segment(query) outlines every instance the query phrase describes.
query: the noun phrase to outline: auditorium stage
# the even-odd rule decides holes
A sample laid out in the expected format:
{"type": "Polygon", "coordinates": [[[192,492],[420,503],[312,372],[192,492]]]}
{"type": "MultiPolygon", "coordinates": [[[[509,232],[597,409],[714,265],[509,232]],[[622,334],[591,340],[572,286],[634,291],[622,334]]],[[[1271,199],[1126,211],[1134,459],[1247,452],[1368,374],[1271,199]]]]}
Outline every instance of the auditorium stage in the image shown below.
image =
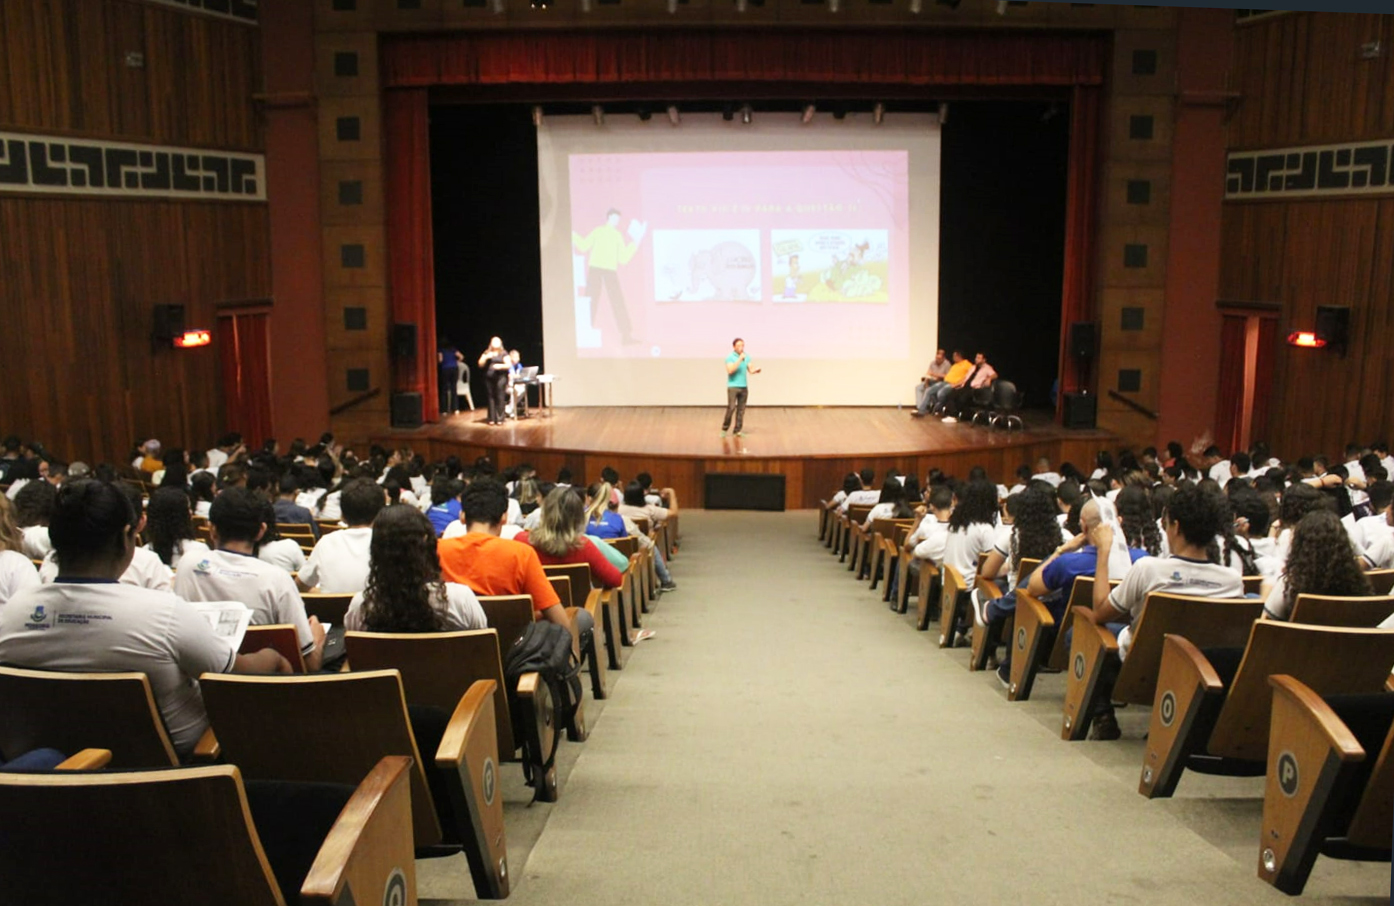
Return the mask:
{"type": "Polygon", "coordinates": [[[996,479],[1005,483],[1018,465],[1044,455],[1054,464],[1069,460],[1082,467],[1090,464],[1097,449],[1118,445],[1115,436],[1099,430],[1067,430],[1053,423],[1048,412],[1025,412],[1026,430],[1007,432],[962,423],[945,424],[935,417],[913,419],[907,410],[885,407],[751,407],[746,412],[745,437],[720,437],[722,407],[574,407],[534,413],[533,417],[494,427],[485,424],[483,409],[460,414],[418,429],[386,431],[375,435],[372,441],[388,448],[407,445],[433,461],[454,454],[467,462],[488,454],[502,469],[526,461],[550,480],[565,465],[578,480],[597,480],[602,467],[611,465],[626,479],[641,471],[650,471],[658,484],[675,488],[682,506],[702,507],[704,479],[708,473],[784,474],[786,508],[810,508],[840,488],[844,474],[869,465],[880,472],[892,467],[922,476],[933,466],[960,477],[981,464],[996,479]]]}

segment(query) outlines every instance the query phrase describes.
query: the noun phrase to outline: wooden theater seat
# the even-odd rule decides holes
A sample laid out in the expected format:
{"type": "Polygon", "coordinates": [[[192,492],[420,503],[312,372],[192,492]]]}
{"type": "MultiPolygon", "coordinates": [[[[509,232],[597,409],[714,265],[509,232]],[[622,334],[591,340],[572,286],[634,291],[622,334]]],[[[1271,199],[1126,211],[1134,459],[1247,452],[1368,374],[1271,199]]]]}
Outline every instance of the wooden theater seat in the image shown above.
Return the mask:
{"type": "MultiPolygon", "coordinates": [[[[493,711],[498,750],[506,760],[523,762],[525,773],[537,783],[537,796],[544,801],[556,801],[557,787],[554,769],[544,769],[545,757],[553,751],[554,711],[549,689],[534,672],[522,675],[515,689],[509,690],[505,682],[497,631],[491,629],[443,633],[389,633],[347,632],[345,639],[348,660],[354,670],[399,670],[406,700],[409,704],[449,709],[477,680],[493,680],[493,711]]],[[[577,726],[584,728],[584,714],[578,706],[577,726]]]]}
{"type": "Polygon", "coordinates": [[[1365,628],[1339,628],[1257,620],[1235,671],[1233,666],[1239,651],[1203,652],[1187,639],[1174,635],[1166,635],[1138,791],[1149,798],[1171,797],[1183,770],[1249,776],[1262,774],[1268,744],[1271,697],[1268,677],[1279,674],[1290,675],[1321,695],[1382,692],[1394,666],[1394,631],[1365,628]]]}
{"type": "MultiPolygon", "coordinates": [[[[198,903],[207,906],[282,906],[286,902],[255,824],[239,767],[219,765],[127,773],[88,773],[0,774],[0,825],[22,829],[23,845],[0,846],[0,867],[6,903],[198,903]]],[[[322,842],[304,879],[283,878],[302,904],[348,904],[385,901],[408,906],[417,902],[412,842],[407,828],[411,819],[408,780],[413,765],[408,757],[384,756],[352,782],[353,792],[322,842]]]]}
{"type": "Polygon", "coordinates": [[[1370,582],[1375,595],[1388,595],[1394,592],[1394,569],[1369,570],[1366,575],[1370,582]]]}
{"type": "Polygon", "coordinates": [[[942,585],[943,577],[939,568],[930,560],[920,560],[918,571],[918,583],[916,591],[916,628],[920,631],[926,631],[934,614],[934,604],[942,599],[942,585]]]}
{"type": "Polygon", "coordinates": [[[353,594],[325,593],[303,593],[301,596],[304,602],[307,616],[315,616],[325,625],[343,626],[348,608],[354,596],[353,594]]]}
{"type": "MultiPolygon", "coordinates": [[[[905,540],[913,529],[913,520],[898,520],[894,532],[882,538],[873,563],[872,589],[874,589],[883,568],[886,581],[883,586],[882,601],[890,603],[893,610],[898,606],[898,602],[892,602],[892,589],[899,589],[900,599],[904,599],[903,588],[897,583],[905,578],[900,575],[905,556],[902,550],[905,540]]],[[[908,562],[904,569],[908,573],[908,562]]]]}
{"type": "Polygon", "coordinates": [[[140,672],[104,673],[72,673],[0,667],[0,752],[10,758],[37,748],[53,748],[65,753],[87,748],[103,748],[113,750],[112,767],[122,769],[178,766],[179,759],[160,717],[147,676],[140,672]]]}
{"type": "MultiPolygon", "coordinates": [[[[563,577],[568,580],[569,598],[561,598],[570,613],[575,609],[583,609],[591,613],[600,638],[594,639],[594,655],[597,662],[603,642],[610,671],[623,669],[619,654],[620,648],[634,645],[629,632],[629,626],[622,589],[592,589],[589,565],[584,563],[543,565],[548,578],[563,577]]],[[[589,664],[593,687],[599,676],[603,678],[603,668],[597,663],[589,664]]]]}
{"type": "Polygon", "coordinates": [[[864,540],[861,561],[856,574],[859,579],[865,577],[870,579],[870,588],[874,590],[881,577],[883,570],[891,561],[887,554],[887,547],[891,544],[898,530],[913,521],[905,519],[878,519],[873,521],[864,540]]]}
{"type": "MultiPolygon", "coordinates": [[[[1149,706],[1154,700],[1165,635],[1183,636],[1201,648],[1242,647],[1249,637],[1251,625],[1262,614],[1263,600],[1254,598],[1227,599],[1151,593],[1135,628],[1128,658],[1120,665],[1111,698],[1116,701],[1149,706]]],[[[1072,636],[1067,669],[1061,736],[1068,741],[1085,738],[1100,689],[1099,680],[1107,666],[1118,661],[1118,641],[1105,626],[1095,625],[1091,608],[1079,607],[1072,609],[1072,636]]]]}
{"type": "MultiPolygon", "coordinates": [[[[1015,615],[1004,619],[991,622],[987,626],[975,627],[972,643],[969,667],[970,671],[980,671],[986,669],[989,659],[1003,643],[1003,638],[1011,640],[1015,623],[1015,615]]],[[[975,585],[984,594],[993,599],[999,598],[1003,594],[994,580],[983,577],[980,572],[975,585]]],[[[1018,578],[1030,576],[1041,563],[1039,559],[1023,558],[1018,565],[1018,578]]],[[[1021,588],[1015,591],[1018,609],[1025,589],[1021,588]]]]}
{"type": "Polygon", "coordinates": [[[291,624],[270,624],[270,625],[248,626],[238,653],[249,654],[268,648],[275,650],[289,662],[294,673],[303,674],[307,671],[300,647],[298,634],[295,626],[291,624]]]}
{"type": "Polygon", "coordinates": [[[1301,594],[1294,603],[1289,622],[1313,625],[1374,628],[1394,613],[1394,597],[1382,596],[1348,597],[1324,596],[1301,594]]]}
{"type": "Polygon", "coordinates": [[[644,552],[635,536],[625,536],[613,539],[606,539],[616,550],[630,560],[629,566],[624,572],[624,580],[620,589],[625,605],[629,608],[632,624],[637,627],[641,625],[641,614],[649,612],[649,589],[645,588],[644,575],[646,569],[644,552]]]}
{"type": "Polygon", "coordinates": [[[970,605],[967,598],[969,589],[961,573],[952,565],[946,563],[940,568],[941,580],[940,613],[939,617],[940,633],[938,644],[940,648],[950,648],[954,646],[958,632],[959,618],[970,605]]]}
{"type": "Polygon", "coordinates": [[[238,766],[249,779],[344,783],[362,775],[386,755],[412,758],[406,779],[411,817],[398,822],[403,836],[421,857],[466,852],[478,897],[503,898],[509,889],[501,795],[498,790],[497,765],[499,753],[495,702],[498,684],[490,678],[471,683],[452,702],[431,702],[450,715],[439,749],[429,755],[440,773],[454,822],[443,828],[408,713],[401,674],[395,670],[370,670],[362,672],[301,677],[206,674],[200,681],[212,726],[227,762],[238,766]]]}
{"type": "Polygon", "coordinates": [[[1370,861],[1390,861],[1391,842],[1391,803],[1394,799],[1394,693],[1324,698],[1291,676],[1279,675],[1268,678],[1273,690],[1262,823],[1259,842],[1258,877],[1289,895],[1302,894],[1317,856],[1370,861]]]}
{"type": "MultiPolygon", "coordinates": [[[[1017,592],[1017,605],[1011,643],[1013,648],[1008,695],[1008,701],[1024,701],[1030,698],[1036,676],[1042,667],[1060,671],[1068,658],[1066,634],[1061,632],[1049,610],[1039,599],[1022,589],[1017,592]]],[[[1066,616],[1077,606],[1092,607],[1093,577],[1081,576],[1075,579],[1064,612],[1066,616]]],[[[1116,587],[1118,581],[1112,581],[1110,587],[1116,587]]]]}
{"type": "Polygon", "coordinates": [[[833,551],[839,558],[839,562],[845,560],[851,551],[852,538],[854,525],[860,525],[870,513],[872,506],[868,505],[853,505],[848,507],[847,512],[838,514],[835,530],[835,542],[833,551]]]}

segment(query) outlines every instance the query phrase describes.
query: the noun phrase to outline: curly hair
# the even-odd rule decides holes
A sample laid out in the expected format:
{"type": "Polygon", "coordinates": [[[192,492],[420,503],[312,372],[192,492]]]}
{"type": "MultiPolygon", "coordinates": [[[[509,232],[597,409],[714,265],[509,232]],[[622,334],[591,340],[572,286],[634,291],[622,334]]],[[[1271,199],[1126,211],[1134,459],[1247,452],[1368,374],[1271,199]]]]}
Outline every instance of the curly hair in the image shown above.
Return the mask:
{"type": "Polygon", "coordinates": [[[1228,501],[1217,491],[1194,485],[1187,487],[1179,487],[1167,505],[1166,517],[1177,523],[1180,532],[1189,544],[1208,548],[1214,543],[1214,539],[1224,531],[1228,513],[1228,501]]]}
{"type": "Polygon", "coordinates": [[[17,524],[22,527],[49,525],[56,508],[57,496],[57,489],[47,481],[39,480],[32,480],[19,490],[13,499],[17,524]]]}
{"type": "Polygon", "coordinates": [[[1142,549],[1152,556],[1159,556],[1161,549],[1160,533],[1153,515],[1153,508],[1149,493],[1146,489],[1137,485],[1128,485],[1123,488],[1116,497],[1115,503],[1128,547],[1142,549]]]}
{"type": "Polygon", "coordinates": [[[985,479],[971,481],[957,489],[958,501],[950,518],[950,531],[963,531],[972,523],[996,524],[997,508],[997,490],[995,484],[985,479]]]}
{"type": "Polygon", "coordinates": [[[1013,497],[1017,498],[1011,541],[1011,569],[1018,570],[1022,559],[1044,560],[1061,544],[1061,529],[1057,518],[1058,509],[1053,499],[1041,491],[1029,488],[1013,497]]]}
{"type": "Polygon", "coordinates": [[[1317,489],[1302,483],[1297,483],[1288,488],[1282,495],[1279,510],[1279,520],[1283,526],[1289,528],[1295,526],[1308,514],[1319,509],[1328,508],[1334,510],[1333,504],[1317,489]]]}
{"type": "Polygon", "coordinates": [[[147,519],[145,533],[151,548],[167,566],[174,566],[175,549],[185,540],[191,540],[196,537],[192,524],[189,496],[182,488],[161,486],[152,494],[146,511],[147,519]]]}
{"type": "Polygon", "coordinates": [[[1318,509],[1304,516],[1294,530],[1291,547],[1283,574],[1285,578],[1285,603],[1290,610],[1299,595],[1304,593],[1341,596],[1367,596],[1372,594],[1369,579],[1358,565],[1348,533],[1334,512],[1318,509]]]}
{"type": "Polygon", "coordinates": [[[445,596],[436,549],[436,536],[430,520],[416,508],[401,503],[382,508],[372,523],[369,572],[363,594],[362,617],[365,630],[379,632],[435,632],[441,630],[444,621],[432,602],[443,600],[445,596]]]}

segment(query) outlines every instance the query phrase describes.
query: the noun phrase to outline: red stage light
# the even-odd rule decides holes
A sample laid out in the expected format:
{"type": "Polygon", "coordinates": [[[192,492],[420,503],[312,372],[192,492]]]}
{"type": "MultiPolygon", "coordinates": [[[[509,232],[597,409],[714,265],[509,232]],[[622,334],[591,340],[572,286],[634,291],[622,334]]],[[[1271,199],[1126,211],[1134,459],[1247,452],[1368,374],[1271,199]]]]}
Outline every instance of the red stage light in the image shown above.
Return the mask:
{"type": "Polygon", "coordinates": [[[1327,346],[1327,341],[1323,338],[1318,337],[1313,331],[1294,331],[1288,335],[1287,341],[1289,345],[1306,348],[1321,348],[1327,346]]]}
{"type": "Polygon", "coordinates": [[[190,348],[206,346],[211,344],[211,331],[206,329],[187,330],[180,336],[176,336],[173,340],[173,345],[177,348],[190,348]]]}

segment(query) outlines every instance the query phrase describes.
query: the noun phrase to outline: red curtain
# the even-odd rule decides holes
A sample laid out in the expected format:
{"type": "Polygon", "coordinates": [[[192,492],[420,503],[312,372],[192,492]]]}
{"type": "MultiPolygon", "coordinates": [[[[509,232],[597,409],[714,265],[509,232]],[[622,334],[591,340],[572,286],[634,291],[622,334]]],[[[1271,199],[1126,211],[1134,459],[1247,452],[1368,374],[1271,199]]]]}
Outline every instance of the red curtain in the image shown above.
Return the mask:
{"type": "Polygon", "coordinates": [[[422,419],[427,422],[438,421],[435,300],[430,176],[428,91],[422,88],[384,92],[384,129],[388,137],[386,163],[386,211],[391,310],[394,322],[417,325],[417,342],[414,356],[397,358],[393,366],[393,391],[422,393],[422,419]]]}
{"type": "Polygon", "coordinates": [[[1066,220],[1059,356],[1060,391],[1057,406],[1057,414],[1063,413],[1064,393],[1092,388],[1084,385],[1079,360],[1068,354],[1069,325],[1073,322],[1094,320],[1095,251],[1098,198],[1098,154],[1102,114],[1103,92],[1098,86],[1075,86],[1072,97],[1067,186],[1066,220]]]}
{"type": "Polygon", "coordinates": [[[1223,450],[1228,451],[1240,448],[1245,394],[1244,384],[1248,318],[1243,316],[1225,315],[1222,320],[1215,436],[1215,443],[1223,450]]]}
{"type": "Polygon", "coordinates": [[[258,446],[271,435],[271,399],[269,314],[258,313],[221,316],[214,335],[218,346],[227,428],[242,434],[249,447],[258,446]]]}
{"type": "Polygon", "coordinates": [[[437,85],[568,84],[709,81],[803,82],[822,81],[842,84],[979,85],[1102,85],[1108,57],[1107,41],[1094,35],[949,31],[737,31],[712,29],[703,31],[657,31],[497,33],[452,33],[385,37],[382,48],[384,87],[425,87],[437,85]]]}
{"type": "Polygon", "coordinates": [[[1273,391],[1274,361],[1279,351],[1278,322],[1277,317],[1265,317],[1259,319],[1254,385],[1254,391],[1250,438],[1258,440],[1268,440],[1269,422],[1269,402],[1273,391]]]}

